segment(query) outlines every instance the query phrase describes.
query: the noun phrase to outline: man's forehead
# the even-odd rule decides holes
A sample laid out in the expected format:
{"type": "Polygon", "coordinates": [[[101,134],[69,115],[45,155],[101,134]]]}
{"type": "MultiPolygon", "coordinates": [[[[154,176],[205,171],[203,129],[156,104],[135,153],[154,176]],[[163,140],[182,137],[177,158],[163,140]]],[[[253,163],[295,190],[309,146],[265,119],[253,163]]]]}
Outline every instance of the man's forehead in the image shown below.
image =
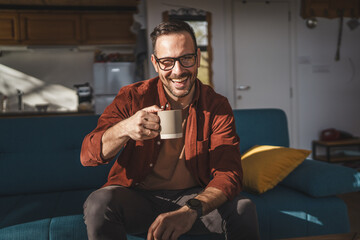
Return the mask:
{"type": "Polygon", "coordinates": [[[190,34],[189,33],[184,31],[185,32],[179,32],[167,34],[162,35],[157,38],[155,46],[154,52],[158,53],[163,52],[170,52],[176,49],[178,50],[181,49],[186,49],[191,51],[191,54],[194,50],[194,44],[190,34]]]}

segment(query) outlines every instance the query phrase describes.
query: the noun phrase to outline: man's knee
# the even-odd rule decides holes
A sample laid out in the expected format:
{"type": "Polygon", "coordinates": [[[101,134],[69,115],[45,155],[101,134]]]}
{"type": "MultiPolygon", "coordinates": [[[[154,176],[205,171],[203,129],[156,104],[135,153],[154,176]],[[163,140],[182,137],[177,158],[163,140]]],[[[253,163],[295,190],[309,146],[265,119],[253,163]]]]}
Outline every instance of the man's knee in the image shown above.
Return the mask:
{"type": "Polygon", "coordinates": [[[239,200],[237,203],[236,211],[238,215],[245,216],[250,216],[255,215],[256,217],[256,207],[254,203],[249,199],[244,198],[244,199],[239,200]]]}
{"type": "Polygon", "coordinates": [[[256,207],[254,203],[250,199],[240,196],[239,196],[232,201],[230,201],[226,208],[227,216],[225,221],[226,226],[225,226],[228,238],[229,239],[259,239],[259,233],[257,216],[256,207]]]}
{"type": "Polygon", "coordinates": [[[226,212],[231,215],[236,215],[240,216],[249,214],[256,213],[256,207],[254,203],[251,200],[240,195],[228,202],[221,207],[222,208],[221,212],[226,212]]]}
{"type": "Polygon", "coordinates": [[[110,188],[101,188],[91,193],[85,202],[83,208],[84,206],[84,217],[86,222],[88,218],[89,219],[93,219],[94,218],[101,219],[102,217],[108,215],[105,213],[111,209],[111,203],[113,202],[114,196],[114,190],[110,188]]]}
{"type": "Polygon", "coordinates": [[[117,202],[118,194],[115,188],[107,187],[97,190],[90,194],[84,204],[84,217],[85,223],[87,227],[87,231],[89,240],[106,239],[126,239],[126,234],[122,222],[122,217],[118,210],[117,202]]]}

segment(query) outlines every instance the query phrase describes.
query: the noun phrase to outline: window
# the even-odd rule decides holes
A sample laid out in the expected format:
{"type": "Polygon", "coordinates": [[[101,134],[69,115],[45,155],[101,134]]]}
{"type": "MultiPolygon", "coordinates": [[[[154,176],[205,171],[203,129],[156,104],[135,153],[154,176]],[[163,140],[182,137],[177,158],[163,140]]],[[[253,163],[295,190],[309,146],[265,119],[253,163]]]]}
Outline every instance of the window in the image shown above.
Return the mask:
{"type": "Polygon", "coordinates": [[[177,10],[170,10],[163,13],[163,18],[165,21],[170,20],[180,20],[185,21],[190,24],[194,30],[197,41],[198,47],[201,51],[201,64],[198,73],[198,77],[202,83],[213,86],[212,79],[212,58],[211,35],[211,13],[196,9],[192,8],[181,8],[177,10]]]}

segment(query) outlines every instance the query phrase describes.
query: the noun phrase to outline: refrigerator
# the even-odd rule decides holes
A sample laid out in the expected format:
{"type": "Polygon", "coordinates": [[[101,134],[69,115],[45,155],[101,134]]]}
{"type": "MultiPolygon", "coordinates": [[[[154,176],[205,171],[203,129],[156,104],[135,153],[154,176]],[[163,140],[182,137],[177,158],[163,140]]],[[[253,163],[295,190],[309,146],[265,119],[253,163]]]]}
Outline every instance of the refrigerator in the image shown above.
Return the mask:
{"type": "Polygon", "coordinates": [[[119,91],[122,87],[134,83],[135,81],[135,62],[107,62],[105,63],[94,63],[93,67],[94,85],[94,105],[96,114],[102,114],[104,110],[113,100],[119,91]]]}

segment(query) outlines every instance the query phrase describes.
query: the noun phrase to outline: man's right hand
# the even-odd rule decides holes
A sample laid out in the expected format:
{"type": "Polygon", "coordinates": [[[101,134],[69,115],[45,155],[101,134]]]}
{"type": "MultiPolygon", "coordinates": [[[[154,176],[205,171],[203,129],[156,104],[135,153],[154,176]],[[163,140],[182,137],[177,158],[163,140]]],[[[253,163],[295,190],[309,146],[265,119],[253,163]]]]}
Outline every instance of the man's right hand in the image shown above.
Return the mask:
{"type": "Polygon", "coordinates": [[[134,140],[145,140],[154,138],[158,136],[160,131],[160,119],[156,113],[163,110],[158,107],[159,106],[155,105],[148,107],[138,111],[134,115],[127,119],[122,121],[123,126],[123,130],[124,130],[127,136],[134,140]]]}
{"type": "Polygon", "coordinates": [[[142,109],[137,112],[132,116],[116,124],[107,130],[104,134],[102,138],[102,157],[105,159],[109,159],[114,157],[121,149],[126,143],[129,139],[138,140],[145,140],[154,138],[158,136],[160,132],[160,120],[156,113],[163,110],[158,107],[158,106],[155,105],[142,109]]]}

